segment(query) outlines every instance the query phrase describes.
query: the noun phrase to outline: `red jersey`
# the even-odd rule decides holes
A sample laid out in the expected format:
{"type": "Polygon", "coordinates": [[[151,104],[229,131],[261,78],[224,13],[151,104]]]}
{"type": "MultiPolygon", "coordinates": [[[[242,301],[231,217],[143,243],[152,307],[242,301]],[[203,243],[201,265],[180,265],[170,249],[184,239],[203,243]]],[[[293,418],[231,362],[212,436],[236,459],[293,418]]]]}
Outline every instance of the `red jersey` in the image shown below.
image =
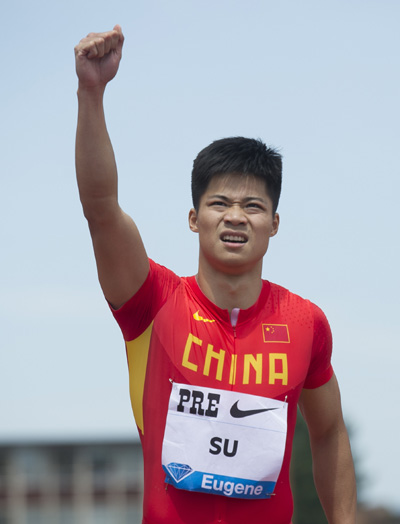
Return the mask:
{"type": "Polygon", "coordinates": [[[144,465],[144,483],[143,524],[241,524],[248,522],[255,524],[290,524],[293,508],[289,477],[290,458],[297,411],[297,404],[302,388],[316,388],[328,382],[333,373],[330,362],[332,341],[329,325],[323,313],[317,306],[277,285],[264,280],[257,303],[245,310],[234,310],[231,317],[227,310],[220,309],[205,296],[198,286],[195,277],[181,278],[169,270],[150,261],[150,272],[144,284],[129,301],[113,313],[121,328],[126,344],[129,369],[131,402],[143,449],[144,465]],[[169,401],[173,383],[237,392],[287,402],[287,432],[282,464],[273,495],[260,501],[183,490],[167,484],[161,456],[169,401]]]}

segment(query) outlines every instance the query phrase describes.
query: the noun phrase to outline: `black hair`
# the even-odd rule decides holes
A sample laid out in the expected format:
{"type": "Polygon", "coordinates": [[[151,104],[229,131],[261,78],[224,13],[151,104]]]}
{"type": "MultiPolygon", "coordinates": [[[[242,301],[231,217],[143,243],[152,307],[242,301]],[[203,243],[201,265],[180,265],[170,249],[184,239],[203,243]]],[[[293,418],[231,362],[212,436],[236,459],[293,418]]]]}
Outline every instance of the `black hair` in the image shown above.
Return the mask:
{"type": "Polygon", "coordinates": [[[245,176],[252,175],[265,181],[267,192],[273,202],[273,213],[275,213],[278,206],[281,191],[282,177],[282,156],[274,149],[266,146],[261,140],[241,137],[232,137],[214,141],[200,152],[193,163],[192,177],[191,182],[193,206],[198,211],[201,197],[205,192],[212,178],[217,175],[226,174],[240,174],[245,176]]]}

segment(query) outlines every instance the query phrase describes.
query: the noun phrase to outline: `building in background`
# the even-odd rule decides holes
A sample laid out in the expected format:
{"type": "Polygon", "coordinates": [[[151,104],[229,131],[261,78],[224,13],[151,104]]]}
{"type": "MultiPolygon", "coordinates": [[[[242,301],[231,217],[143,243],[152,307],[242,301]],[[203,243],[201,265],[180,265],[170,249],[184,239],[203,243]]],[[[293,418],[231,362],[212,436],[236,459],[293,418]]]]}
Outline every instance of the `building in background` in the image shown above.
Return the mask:
{"type": "Polygon", "coordinates": [[[141,523],[142,505],[142,454],[139,442],[125,441],[87,441],[83,442],[68,442],[0,443],[0,524],[137,524],[141,523]]]}
{"type": "MultiPolygon", "coordinates": [[[[143,468],[141,447],[138,441],[109,440],[105,441],[0,443],[0,524],[140,524],[142,515],[143,468]]],[[[360,506],[358,520],[359,524],[400,524],[400,517],[383,508],[371,508],[360,506]]],[[[311,522],[310,518],[303,520],[299,511],[301,505],[297,505],[298,510],[294,517],[294,523],[311,522]]],[[[315,521],[321,524],[326,521],[322,513],[315,521]]],[[[300,482],[304,483],[304,475],[299,477],[300,482]]],[[[292,479],[295,489],[296,475],[292,479]]]]}

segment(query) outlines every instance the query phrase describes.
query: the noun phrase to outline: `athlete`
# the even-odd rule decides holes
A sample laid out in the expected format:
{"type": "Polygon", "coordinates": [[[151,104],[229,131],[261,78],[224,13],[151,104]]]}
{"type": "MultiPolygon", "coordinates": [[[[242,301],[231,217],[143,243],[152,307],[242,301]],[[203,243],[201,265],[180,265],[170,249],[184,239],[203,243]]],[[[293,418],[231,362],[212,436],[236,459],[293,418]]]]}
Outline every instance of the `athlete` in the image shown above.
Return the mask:
{"type": "Polygon", "coordinates": [[[132,407],[143,447],[144,465],[143,524],[246,524],[291,524],[293,506],[289,477],[291,449],[298,404],[308,425],[316,487],[329,524],[355,524],[356,505],[355,477],[348,435],[343,421],[338,384],[331,365],[331,334],[327,319],[318,307],[282,287],[261,279],[263,258],[279,226],[278,205],[281,187],[281,156],[260,141],[239,137],[217,140],[200,152],[194,163],[192,175],[193,208],[189,212],[189,228],[199,236],[199,263],[197,276],[182,278],[148,258],[135,222],[119,207],[117,193],[117,171],[112,147],[106,127],[102,101],[107,83],[118,73],[124,37],[119,25],[109,32],[88,34],[75,48],[79,108],[76,145],[76,169],[81,201],[91,234],[101,288],[123,333],[128,358],[132,407]]]}

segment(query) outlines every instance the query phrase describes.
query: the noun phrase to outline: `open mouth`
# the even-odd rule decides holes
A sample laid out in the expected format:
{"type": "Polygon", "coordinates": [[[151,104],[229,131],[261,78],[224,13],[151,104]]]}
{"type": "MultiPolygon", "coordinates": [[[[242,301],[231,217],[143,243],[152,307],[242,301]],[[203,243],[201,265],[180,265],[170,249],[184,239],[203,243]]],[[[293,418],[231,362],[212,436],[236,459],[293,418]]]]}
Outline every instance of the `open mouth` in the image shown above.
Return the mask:
{"type": "Polygon", "coordinates": [[[247,238],[243,236],[239,235],[223,235],[221,238],[222,241],[227,243],[231,243],[244,244],[247,242],[247,238]]]}

